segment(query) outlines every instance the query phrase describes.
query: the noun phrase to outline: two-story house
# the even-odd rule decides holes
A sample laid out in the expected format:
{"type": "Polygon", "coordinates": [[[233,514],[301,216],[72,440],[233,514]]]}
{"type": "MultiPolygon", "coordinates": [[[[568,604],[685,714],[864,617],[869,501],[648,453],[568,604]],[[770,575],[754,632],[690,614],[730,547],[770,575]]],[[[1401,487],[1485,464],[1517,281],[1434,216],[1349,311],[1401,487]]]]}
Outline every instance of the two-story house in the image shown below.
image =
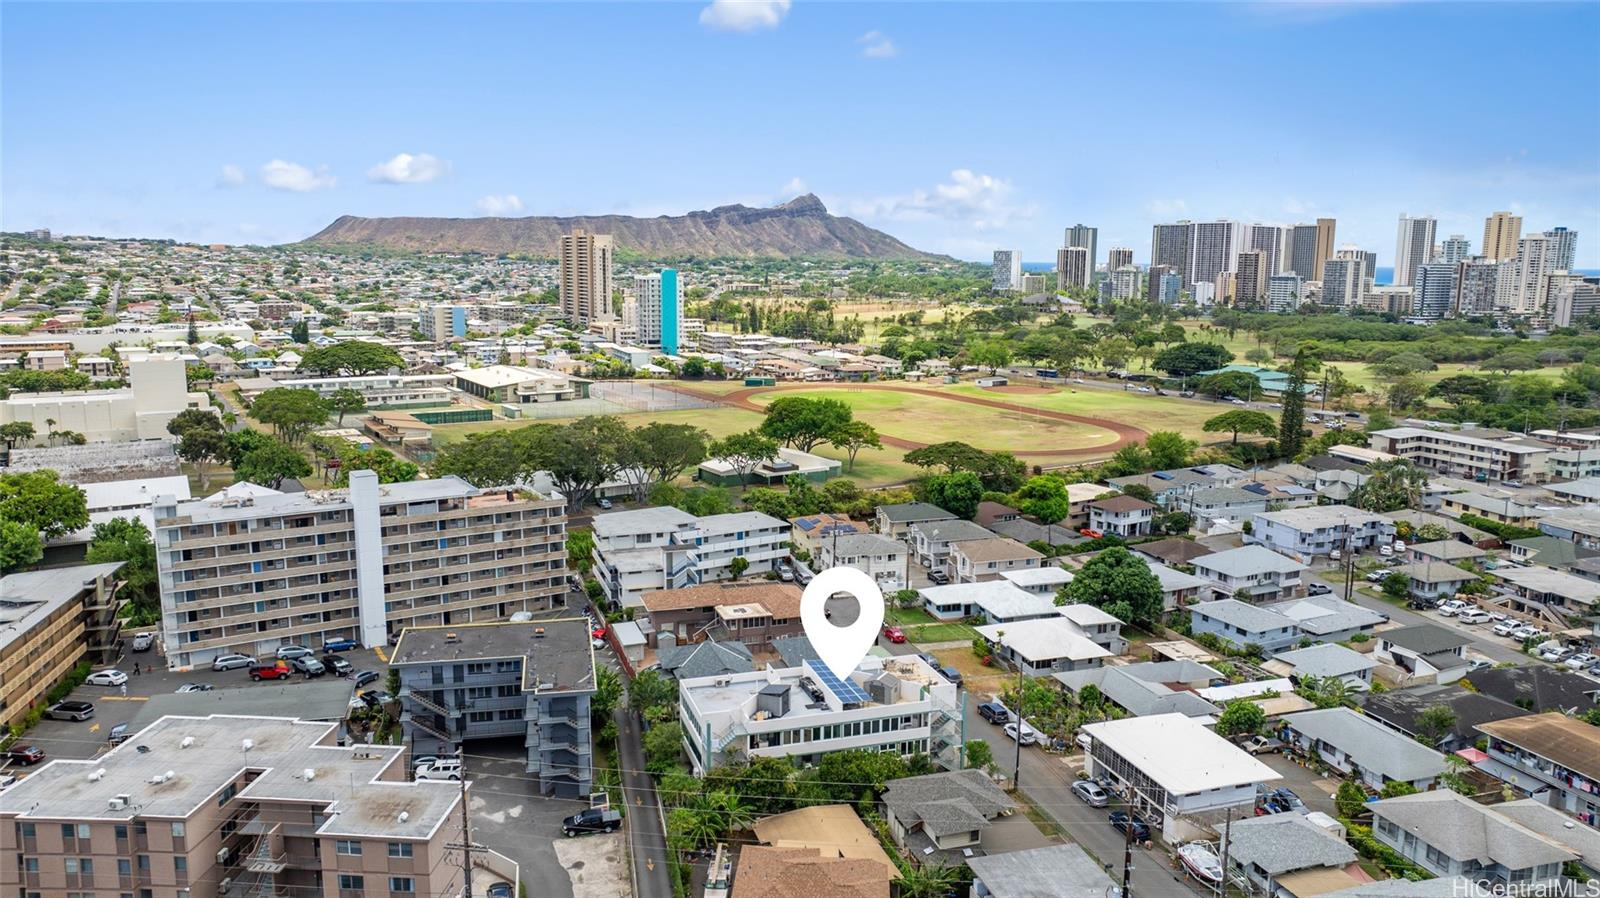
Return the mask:
{"type": "Polygon", "coordinates": [[[697,517],[674,507],[655,507],[597,515],[592,523],[594,574],[609,602],[618,607],[639,607],[644,592],[679,588],[732,577],[732,559],[744,558],[750,577],[775,569],[779,561],[788,556],[788,523],[759,512],[743,512],[697,517]]]}
{"type": "Polygon", "coordinates": [[[1369,550],[1393,543],[1395,535],[1394,522],[1380,515],[1345,505],[1329,505],[1287,509],[1256,514],[1251,520],[1252,528],[1246,542],[1262,545],[1283,555],[1308,563],[1318,557],[1327,557],[1335,550],[1345,553],[1369,550]]]}
{"type": "Polygon", "coordinates": [[[941,520],[918,522],[909,526],[907,541],[913,551],[919,564],[929,571],[942,570],[949,574],[948,563],[951,544],[964,541],[996,538],[996,533],[973,522],[955,518],[941,520]]]}
{"type": "Polygon", "coordinates": [[[909,548],[904,542],[874,533],[842,535],[821,541],[819,548],[822,569],[844,566],[856,569],[871,576],[883,591],[890,592],[905,588],[909,583],[908,560],[909,548]]]}
{"type": "Polygon", "coordinates": [[[1472,637],[1458,631],[1427,624],[1420,624],[1385,631],[1377,635],[1377,644],[1372,654],[1376,660],[1395,666],[1404,678],[1406,685],[1454,682],[1466,673],[1467,663],[1464,652],[1464,647],[1472,642],[1472,637]]]}
{"type": "Polygon", "coordinates": [[[709,639],[740,643],[753,653],[771,652],[773,640],[803,634],[800,612],[801,589],[792,583],[753,580],[741,582],[717,582],[677,589],[644,593],[641,607],[647,614],[640,623],[650,644],[659,646],[661,635],[672,634],[674,645],[685,645],[709,639]]]}
{"type": "Polygon", "coordinates": [[[1502,890],[1552,888],[1560,881],[1563,865],[1578,860],[1578,853],[1500,814],[1492,807],[1479,804],[1451,790],[1444,789],[1386,799],[1366,805],[1373,815],[1372,831],[1377,840],[1437,876],[1472,882],[1488,882],[1502,890]]]}
{"type": "Polygon", "coordinates": [[[1300,594],[1303,587],[1302,574],[1307,569],[1306,565],[1259,545],[1247,545],[1192,559],[1195,574],[1211,581],[1213,594],[1220,598],[1240,597],[1240,590],[1245,591],[1250,602],[1266,602],[1292,598],[1300,594]]]}
{"type": "Polygon", "coordinates": [[[1088,502],[1090,530],[1104,534],[1127,538],[1145,536],[1151,534],[1156,506],[1131,496],[1121,495],[1088,502]]]}
{"type": "Polygon", "coordinates": [[[951,551],[951,565],[954,569],[954,581],[958,583],[976,583],[1000,578],[1001,572],[1039,567],[1045,556],[1023,544],[1010,539],[997,537],[990,539],[970,540],[953,544],[951,551]]]}
{"type": "Polygon", "coordinates": [[[935,505],[920,502],[881,505],[876,508],[876,528],[878,533],[894,539],[905,541],[911,525],[922,522],[957,519],[957,516],[935,505]]]}
{"type": "Polygon", "coordinates": [[[1482,768],[1553,808],[1600,829],[1600,729],[1556,711],[1479,724],[1478,730],[1488,737],[1487,752],[1489,757],[1482,768]]]}

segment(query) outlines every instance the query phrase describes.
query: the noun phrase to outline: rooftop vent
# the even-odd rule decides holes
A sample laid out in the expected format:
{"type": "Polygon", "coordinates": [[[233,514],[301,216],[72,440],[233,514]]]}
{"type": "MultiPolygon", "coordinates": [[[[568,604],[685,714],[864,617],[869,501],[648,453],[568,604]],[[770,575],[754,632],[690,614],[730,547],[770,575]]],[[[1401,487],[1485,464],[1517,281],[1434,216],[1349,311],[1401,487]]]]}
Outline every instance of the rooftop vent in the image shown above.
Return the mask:
{"type": "Polygon", "coordinates": [[[185,749],[190,747],[194,744],[195,740],[193,736],[185,736],[180,743],[180,747],[185,749]]]}
{"type": "Polygon", "coordinates": [[[246,752],[250,751],[254,746],[253,740],[249,738],[242,739],[242,750],[246,752]]]}
{"type": "Polygon", "coordinates": [[[303,768],[302,778],[307,782],[314,781],[316,774],[315,768],[303,768]]]}
{"type": "Polygon", "coordinates": [[[104,768],[99,768],[90,772],[87,777],[90,782],[98,782],[102,779],[106,772],[104,768]]]}
{"type": "Polygon", "coordinates": [[[409,820],[410,816],[409,811],[400,811],[397,817],[397,822],[403,824],[409,820]]]}

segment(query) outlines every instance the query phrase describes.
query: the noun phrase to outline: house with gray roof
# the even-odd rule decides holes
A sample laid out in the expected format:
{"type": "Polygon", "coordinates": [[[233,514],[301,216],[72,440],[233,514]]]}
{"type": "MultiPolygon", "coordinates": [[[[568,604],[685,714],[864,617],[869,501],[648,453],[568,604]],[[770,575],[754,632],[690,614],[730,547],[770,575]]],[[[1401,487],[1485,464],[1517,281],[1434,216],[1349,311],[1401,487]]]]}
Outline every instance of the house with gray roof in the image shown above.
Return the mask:
{"type": "Polygon", "coordinates": [[[1334,643],[1294,649],[1279,653],[1262,666],[1267,672],[1298,679],[1313,677],[1342,679],[1348,688],[1357,691],[1367,691],[1371,685],[1371,673],[1377,664],[1368,657],[1345,646],[1334,643]]]}
{"type": "Polygon", "coordinates": [[[1044,847],[969,858],[966,862],[974,876],[972,894],[981,898],[1105,898],[1116,886],[1105,869],[1077,844],[1057,844],[1044,847]]]}
{"type": "Polygon", "coordinates": [[[1347,640],[1358,634],[1371,634],[1378,625],[1388,622],[1388,617],[1381,613],[1329,595],[1320,595],[1264,606],[1269,609],[1294,620],[1302,636],[1318,642],[1339,642],[1347,640]]]}
{"type": "Polygon", "coordinates": [[[1373,833],[1377,840],[1400,853],[1404,857],[1440,877],[1463,877],[1505,888],[1551,887],[1560,879],[1563,864],[1580,859],[1578,853],[1498,812],[1491,806],[1480,805],[1451,790],[1438,790],[1381,800],[1367,805],[1373,815],[1373,833]]]}
{"type": "Polygon", "coordinates": [[[1592,878],[1600,878],[1600,830],[1584,826],[1573,826],[1569,816],[1536,799],[1528,798],[1503,803],[1493,806],[1495,811],[1515,822],[1579,854],[1581,864],[1592,878]]]}
{"type": "Polygon", "coordinates": [[[754,669],[750,649],[742,643],[735,641],[722,642],[711,640],[678,646],[669,634],[662,634],[657,656],[661,671],[677,679],[685,679],[748,672],[754,669]]]}
{"type": "Polygon", "coordinates": [[[1076,693],[1093,684],[1109,702],[1135,717],[1178,712],[1189,717],[1207,717],[1221,712],[1218,707],[1196,694],[1195,690],[1226,682],[1214,668],[1192,661],[1144,662],[1051,674],[1061,687],[1076,693]]]}
{"type": "Polygon", "coordinates": [[[1494,697],[1467,689],[1458,683],[1445,684],[1430,684],[1366,695],[1361,701],[1362,710],[1369,717],[1412,739],[1433,739],[1435,748],[1444,753],[1472,747],[1483,735],[1476,730],[1478,725],[1525,715],[1529,712],[1494,697]],[[1435,707],[1446,707],[1454,716],[1454,721],[1447,732],[1440,734],[1423,732],[1424,713],[1435,707]]]}
{"type": "Polygon", "coordinates": [[[1086,539],[1072,529],[1055,524],[1047,525],[1025,519],[1020,518],[1012,520],[998,521],[989,526],[998,535],[1010,538],[1025,544],[1042,543],[1051,547],[1070,545],[1086,539]]]}
{"type": "Polygon", "coordinates": [[[945,520],[955,520],[957,516],[935,505],[920,502],[881,505],[876,508],[876,528],[879,533],[898,540],[905,541],[911,525],[921,522],[945,520]]]}
{"type": "Polygon", "coordinates": [[[1440,540],[1413,544],[1408,548],[1409,561],[1414,564],[1432,561],[1452,563],[1463,561],[1475,561],[1488,555],[1486,551],[1473,545],[1454,539],[1440,540]]]}
{"type": "Polygon", "coordinates": [[[909,586],[908,546],[903,542],[875,533],[851,533],[820,540],[818,551],[822,569],[834,567],[848,567],[861,571],[873,579],[883,591],[890,593],[909,586]]]}
{"type": "Polygon", "coordinates": [[[810,660],[815,661],[820,660],[820,656],[810,642],[809,638],[802,636],[781,637],[773,639],[770,644],[771,648],[779,655],[783,667],[801,667],[804,661],[810,660]]]}
{"type": "Polygon", "coordinates": [[[1453,682],[1465,674],[1467,665],[1463,649],[1473,640],[1467,634],[1429,624],[1421,624],[1385,631],[1378,635],[1373,655],[1376,660],[1396,667],[1409,684],[1440,683],[1453,682]]]}
{"type": "Polygon", "coordinates": [[[921,864],[932,858],[943,861],[964,859],[968,851],[976,853],[987,845],[998,847],[999,843],[1033,842],[1011,845],[1016,848],[1042,847],[1046,842],[1024,815],[1014,814],[1017,806],[982,770],[968,769],[890,780],[882,797],[886,820],[895,843],[921,864]],[[995,827],[1021,830],[1016,833],[990,834],[995,827]],[[941,852],[949,853],[943,858],[936,857],[941,852]],[[1012,822],[1021,820],[1025,828],[1012,822]],[[1025,831],[1033,832],[1031,841],[1025,831]]]}
{"type": "Polygon", "coordinates": [[[1282,734],[1286,742],[1302,755],[1317,758],[1374,791],[1381,791],[1385,784],[1394,781],[1407,782],[1419,790],[1429,789],[1446,767],[1443,755],[1349,708],[1338,707],[1294,713],[1281,718],[1282,734]]]}
{"type": "Polygon", "coordinates": [[[1453,597],[1465,584],[1478,579],[1476,574],[1446,562],[1429,560],[1407,564],[1393,570],[1405,576],[1409,595],[1415,598],[1438,600],[1453,597]]]}
{"type": "Polygon", "coordinates": [[[1567,569],[1578,560],[1600,556],[1600,550],[1582,546],[1570,541],[1551,536],[1540,536],[1524,539],[1513,540],[1508,543],[1512,558],[1524,563],[1559,569],[1567,569]]]}
{"type": "Polygon", "coordinates": [[[1530,664],[1521,666],[1485,669],[1471,673],[1467,677],[1474,689],[1481,694],[1499,699],[1529,712],[1559,711],[1569,715],[1582,715],[1600,703],[1600,682],[1574,672],[1543,664],[1530,664]]]}
{"type": "Polygon", "coordinates": [[[1215,486],[1196,490],[1179,500],[1179,508],[1189,513],[1201,522],[1212,522],[1220,520],[1237,525],[1251,519],[1255,514],[1267,511],[1269,502],[1267,495],[1237,487],[1215,486]]]}
{"type": "Polygon", "coordinates": [[[1318,556],[1327,557],[1332,551],[1355,552],[1370,550],[1394,542],[1395,524],[1382,516],[1346,505],[1301,507],[1261,513],[1253,516],[1251,533],[1246,537],[1246,542],[1260,544],[1289,557],[1308,563],[1318,556]]]}
{"type": "Polygon", "coordinates": [[[917,522],[910,525],[906,540],[918,563],[929,570],[946,569],[952,543],[968,540],[995,538],[996,532],[970,521],[953,519],[917,522]]]}
{"type": "Polygon", "coordinates": [[[1192,563],[1197,575],[1212,581],[1214,594],[1218,598],[1234,598],[1242,589],[1254,603],[1293,598],[1303,589],[1301,574],[1307,569],[1306,565],[1259,545],[1246,545],[1195,558],[1192,563]]]}
{"type": "Polygon", "coordinates": [[[1189,609],[1192,632],[1196,635],[1208,633],[1240,649],[1250,646],[1259,647],[1263,653],[1269,656],[1294,646],[1300,639],[1299,628],[1293,619],[1269,609],[1228,598],[1194,604],[1189,609]]]}
{"type": "Polygon", "coordinates": [[[1286,875],[1309,870],[1339,870],[1356,861],[1357,854],[1344,840],[1299,814],[1283,813],[1234,821],[1229,833],[1228,856],[1230,868],[1249,882],[1253,891],[1270,895],[1275,893],[1275,884],[1286,875]]]}
{"type": "Polygon", "coordinates": [[[1175,503],[1196,490],[1217,486],[1233,486],[1247,479],[1248,473],[1234,466],[1223,464],[1215,464],[1168,470],[1108,479],[1107,483],[1122,492],[1132,485],[1141,485],[1150,489],[1157,503],[1166,508],[1176,508],[1175,503]]]}

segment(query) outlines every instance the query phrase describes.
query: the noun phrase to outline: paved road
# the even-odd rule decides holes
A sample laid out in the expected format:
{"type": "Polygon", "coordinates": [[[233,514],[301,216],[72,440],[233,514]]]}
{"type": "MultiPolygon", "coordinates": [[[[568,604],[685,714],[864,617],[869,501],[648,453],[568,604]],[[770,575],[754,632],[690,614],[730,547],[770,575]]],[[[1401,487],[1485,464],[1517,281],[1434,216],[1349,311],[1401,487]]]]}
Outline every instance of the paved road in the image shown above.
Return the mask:
{"type": "Polygon", "coordinates": [[[667,863],[667,849],[661,808],[653,780],[645,771],[645,763],[641,745],[641,721],[636,713],[619,707],[613,714],[618,732],[619,763],[621,767],[624,798],[627,808],[627,827],[629,831],[637,890],[636,898],[672,898],[673,893],[667,863]]]}
{"type": "MultiPolygon", "coordinates": [[[[1489,626],[1463,625],[1454,619],[1441,616],[1435,613],[1419,612],[1364,593],[1359,588],[1353,592],[1350,600],[1355,604],[1387,614],[1394,623],[1404,626],[1428,624],[1458,631],[1472,639],[1471,650],[1487,657],[1497,663],[1512,663],[1519,664],[1538,663],[1508,639],[1494,635],[1489,626]]],[[[1336,595],[1342,596],[1343,587],[1341,573],[1337,568],[1313,572],[1324,582],[1333,588],[1336,595]]],[[[1361,573],[1357,573],[1358,584],[1365,585],[1361,573]]]]}
{"type": "MultiPolygon", "coordinates": [[[[1021,750],[1021,789],[1030,801],[1065,830],[1072,840],[1105,866],[1114,882],[1121,883],[1124,836],[1107,822],[1108,809],[1090,808],[1069,790],[1078,769],[1063,762],[1068,756],[1050,754],[1037,747],[1026,747],[1021,750]]],[[[1174,875],[1166,856],[1160,848],[1149,850],[1135,847],[1130,898],[1194,898],[1203,894],[1191,888],[1187,881],[1174,875]]],[[[1005,737],[1000,728],[982,720],[976,713],[976,704],[991,698],[989,694],[967,694],[968,739],[980,738],[989,743],[1000,771],[1011,774],[1016,744],[1005,737]]]]}

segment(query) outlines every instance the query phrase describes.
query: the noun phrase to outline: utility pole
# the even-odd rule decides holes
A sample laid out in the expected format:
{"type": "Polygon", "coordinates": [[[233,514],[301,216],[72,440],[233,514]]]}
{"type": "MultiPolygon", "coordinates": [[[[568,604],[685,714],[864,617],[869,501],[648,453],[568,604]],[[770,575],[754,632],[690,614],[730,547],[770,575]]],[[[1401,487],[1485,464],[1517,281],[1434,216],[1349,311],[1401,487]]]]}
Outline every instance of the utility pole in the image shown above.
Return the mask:
{"type": "Polygon", "coordinates": [[[1320,410],[1326,411],[1329,373],[1325,366],[1321,394],[1321,399],[1320,410]]]}
{"type": "Polygon", "coordinates": [[[473,898],[471,857],[472,843],[470,824],[469,803],[467,793],[467,780],[465,774],[465,758],[464,747],[458,748],[457,755],[461,763],[460,794],[462,829],[462,844],[463,898],[473,898]]]}
{"type": "Polygon", "coordinates": [[[1130,898],[1131,892],[1131,875],[1133,867],[1132,853],[1134,824],[1135,816],[1130,808],[1130,818],[1125,833],[1123,868],[1121,892],[1121,898],[1130,898]]]}
{"type": "Polygon", "coordinates": [[[1230,807],[1226,816],[1220,856],[1221,877],[1217,887],[1219,898],[1225,898],[1227,889],[1228,871],[1228,858],[1231,836],[1231,827],[1232,811],[1230,807]]]}
{"type": "Polygon", "coordinates": [[[1017,689],[1016,710],[1017,714],[1013,784],[1014,790],[1020,793],[1020,758],[1022,743],[1023,728],[1026,724],[1023,715],[1024,700],[1023,683],[1023,674],[1020,661],[1017,665],[1017,689]]]}

